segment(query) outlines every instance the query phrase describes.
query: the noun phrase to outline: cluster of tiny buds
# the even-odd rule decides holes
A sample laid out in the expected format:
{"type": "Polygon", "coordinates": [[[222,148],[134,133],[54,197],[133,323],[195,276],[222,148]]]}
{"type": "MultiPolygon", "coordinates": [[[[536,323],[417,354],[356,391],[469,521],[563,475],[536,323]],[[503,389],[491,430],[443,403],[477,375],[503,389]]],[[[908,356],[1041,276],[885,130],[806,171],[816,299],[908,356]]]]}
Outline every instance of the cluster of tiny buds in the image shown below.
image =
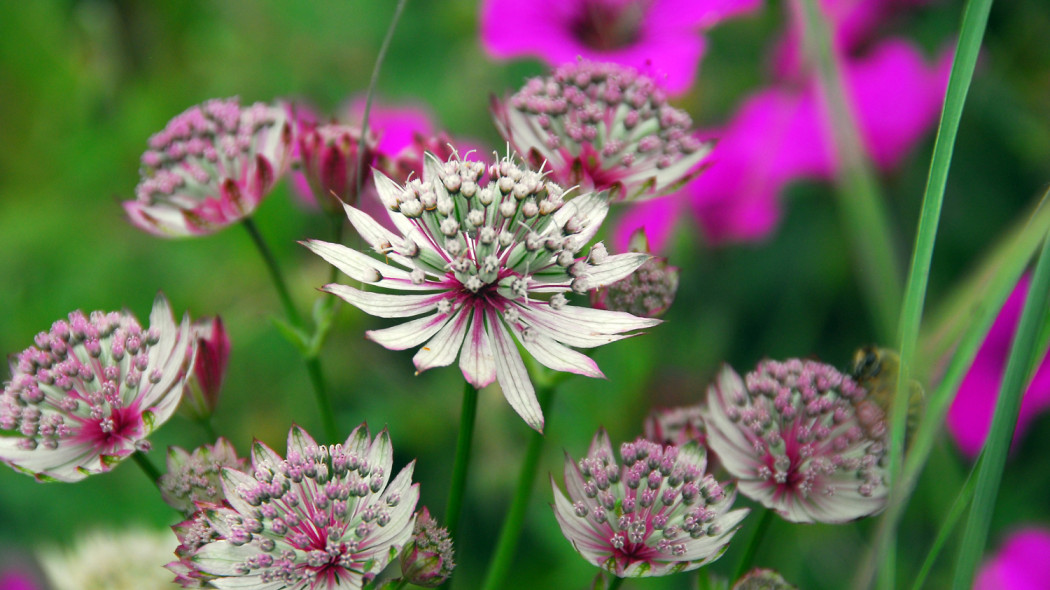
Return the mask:
{"type": "Polygon", "coordinates": [[[150,347],[158,342],[159,334],[154,328],[146,331],[129,315],[96,311],[88,315],[76,310],[65,320],[56,321],[49,332],[40,332],[35,338],[35,345],[17,354],[12,381],[7,384],[0,400],[0,430],[17,431],[24,437],[18,444],[29,451],[40,445],[49,449],[58,448],[59,440],[72,432],[66,421],[67,416],[74,416],[77,423],[86,419],[97,422],[101,433],[109,433],[119,426],[114,421],[111,410],[123,408],[125,396],[121,393],[127,388],[137,389],[145,378],[151,383],[159,382],[161,375],[158,369],[148,371],[150,347]]]}
{"type": "MultiPolygon", "coordinates": [[[[584,228],[578,216],[569,217],[561,227],[553,221],[553,214],[563,207],[566,191],[540,173],[517,165],[508,157],[486,167],[478,162],[453,159],[436,165],[437,179],[411,179],[389,204],[392,209],[417,222],[435,247],[446,253],[448,262],[427,260],[428,252],[410,239],[399,245],[390,245],[390,250],[417,261],[410,278],[418,285],[426,280],[425,266],[433,271],[450,272],[468,293],[477,294],[490,285],[501,286],[512,299],[528,296],[529,274],[555,264],[572,277],[571,288],[578,293],[586,293],[591,287],[586,275],[591,265],[600,264],[608,255],[603,245],[596,245],[587,259],[577,258],[576,253],[582,246],[574,236],[584,228]]],[[[564,297],[555,295],[550,302],[556,309],[566,304],[564,297]]],[[[446,300],[444,304],[448,312],[452,304],[446,300]]]]}
{"type": "Polygon", "coordinates": [[[656,542],[658,550],[677,556],[686,548],[679,540],[686,536],[695,539],[705,536],[716,536],[723,532],[715,521],[720,514],[710,506],[726,499],[726,492],[711,475],[703,473],[700,465],[679,459],[680,449],[673,445],[665,446],[643,439],[621,445],[622,469],[601,452],[583,459],[577,465],[584,478],[583,493],[594,502],[580,500],[574,503],[575,514],[581,518],[590,518],[599,526],[614,518],[616,532],[611,539],[615,548],[622,549],[626,543],[642,543],[655,532],[660,532],[662,538],[656,542]]]}
{"type": "Polygon", "coordinates": [[[678,269],[667,265],[665,259],[653,258],[647,261],[629,276],[592,293],[592,305],[599,308],[626,312],[639,317],[657,317],[667,310],[674,301],[679,282],[678,269]]]}
{"type": "Polygon", "coordinates": [[[688,114],[667,104],[666,94],[652,80],[630,68],[610,63],[581,62],[562,65],[549,78],[533,78],[509,100],[511,107],[534,117],[539,127],[547,132],[546,144],[549,149],[559,149],[567,140],[577,144],[592,144],[600,148],[601,157],[609,158],[619,155],[621,165],[628,167],[634,165],[638,156],[654,159],[655,167],[667,168],[684,154],[689,154],[703,147],[702,143],[690,134],[691,120],[688,114]]]}
{"type": "Polygon", "coordinates": [[[401,501],[397,492],[390,492],[377,499],[370,498],[385,488],[387,475],[379,465],[370,465],[367,459],[338,445],[312,446],[304,449],[304,455],[292,450],[279,464],[257,461],[249,484],[238,485],[234,493],[254,509],[248,514],[229,514],[227,520],[228,534],[225,539],[236,546],[254,542],[261,552],[238,566],[244,575],[260,568],[263,581],[299,579],[310,572],[295,572],[296,552],[287,549],[276,555],[274,538],[281,539],[284,547],[290,546],[303,554],[307,565],[316,569],[328,564],[351,568],[360,542],[391,521],[391,512],[401,501]],[[327,535],[325,549],[318,550],[314,538],[319,534],[327,535]],[[346,539],[344,531],[354,534],[355,539],[346,539]]]}
{"type": "Polygon", "coordinates": [[[224,439],[220,438],[215,445],[205,446],[194,450],[191,455],[180,449],[174,449],[169,453],[168,470],[158,481],[158,485],[166,502],[176,509],[189,513],[195,512],[197,502],[212,503],[221,502],[224,498],[220,477],[223,468],[244,469],[246,461],[237,457],[232,445],[224,439]]]}
{"type": "MultiPolygon", "coordinates": [[[[254,162],[258,132],[281,123],[280,111],[264,103],[256,103],[246,108],[241,107],[238,100],[234,99],[214,99],[189,109],[172,119],[165,128],[150,138],[149,148],[142,156],[143,180],[135,190],[139,199],[151,201],[158,197],[169,196],[188,183],[206,184],[214,179],[216,169],[226,178],[239,179],[242,164],[254,162]]],[[[285,143],[291,141],[290,128],[286,124],[281,132],[286,135],[285,143]]]]}
{"type": "Polygon", "coordinates": [[[852,379],[831,366],[814,361],[792,359],[784,362],[766,360],[745,377],[747,392],[736,392],[727,411],[729,418],[743,425],[748,431],[758,457],[773,456],[772,469],[763,463],[756,474],[761,478],[796,487],[804,496],[816,490],[830,495],[834,489],[815,490],[819,477],[841,472],[854,472],[860,483],[858,490],[861,495],[869,497],[882,480],[876,470],[885,455],[885,441],[881,437],[872,437],[860,422],[857,409],[868,393],[852,379]],[[788,456],[782,433],[788,431],[794,439],[792,446],[798,449],[798,458],[788,456]]]}

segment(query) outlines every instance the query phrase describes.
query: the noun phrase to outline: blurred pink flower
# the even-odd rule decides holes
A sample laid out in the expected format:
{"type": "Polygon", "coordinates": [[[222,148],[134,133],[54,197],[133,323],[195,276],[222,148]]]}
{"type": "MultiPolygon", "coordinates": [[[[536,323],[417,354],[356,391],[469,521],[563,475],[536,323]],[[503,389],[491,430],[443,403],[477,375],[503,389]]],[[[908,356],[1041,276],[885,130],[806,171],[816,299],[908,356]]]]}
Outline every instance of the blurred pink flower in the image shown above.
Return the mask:
{"type": "MultiPolygon", "coordinates": [[[[961,385],[948,414],[948,428],[957,445],[967,456],[974,457],[980,452],[988,433],[1011,345],[1029,287],[1030,277],[1025,274],[1003,306],[991,329],[961,385]]],[[[1050,406],[1050,356],[1044,358],[1037,370],[1023,398],[1014,438],[1015,443],[1034,418],[1050,406]]]]}
{"type": "Polygon", "coordinates": [[[757,9],[761,4],[758,0],[485,0],[481,8],[481,38],[485,49],[496,58],[536,56],[554,67],[581,58],[596,61],[613,62],[635,68],[652,76],[671,94],[682,94],[692,86],[706,44],[701,32],[726,19],[757,9]]]}
{"type": "Polygon", "coordinates": [[[1039,528],[1027,528],[1012,533],[998,553],[983,564],[977,576],[973,590],[1044,590],[1050,586],[1050,561],[1046,560],[1050,552],[1050,530],[1039,528]]]}
{"type": "Polygon", "coordinates": [[[36,581],[34,577],[27,572],[15,567],[9,567],[0,572],[0,590],[37,590],[42,587],[36,581]]]}
{"type": "MultiPolygon", "coordinates": [[[[663,200],[638,205],[625,215],[616,231],[615,245],[622,248],[633,231],[645,227],[655,252],[662,251],[677,219],[686,208],[691,210],[710,244],[758,240],[773,230],[780,216],[779,196],[789,183],[805,178],[832,180],[838,167],[831,121],[815,75],[798,64],[797,42],[782,44],[775,57],[776,82],[746,99],[724,128],[704,133],[719,140],[708,159],[710,167],[682,191],[663,200]]],[[[947,52],[931,64],[912,43],[899,39],[882,40],[861,56],[852,52],[861,27],[855,26],[836,47],[845,82],[849,105],[858,125],[865,152],[880,169],[887,170],[899,164],[911,147],[931,129],[940,111],[951,60],[947,52]]],[[[792,27],[787,38],[799,35],[792,27]]],[[[825,10],[837,3],[824,2],[825,10]]],[[[832,16],[833,25],[844,25],[832,16]]]]}

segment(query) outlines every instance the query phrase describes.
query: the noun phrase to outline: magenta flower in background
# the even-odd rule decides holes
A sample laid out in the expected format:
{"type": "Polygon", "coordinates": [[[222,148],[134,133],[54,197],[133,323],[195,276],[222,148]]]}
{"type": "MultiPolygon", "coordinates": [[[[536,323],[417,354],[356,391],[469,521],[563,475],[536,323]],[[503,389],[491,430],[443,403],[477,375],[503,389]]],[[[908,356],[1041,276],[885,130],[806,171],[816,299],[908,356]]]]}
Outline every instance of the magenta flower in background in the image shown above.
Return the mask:
{"type": "MultiPolygon", "coordinates": [[[[705,130],[702,135],[719,139],[708,159],[709,168],[678,193],[666,199],[634,206],[621,220],[614,243],[621,248],[636,229],[645,228],[655,251],[663,251],[676,220],[688,209],[697,220],[708,244],[760,240],[776,227],[780,214],[780,196],[790,183],[803,179],[832,180],[838,167],[832,132],[832,123],[812,68],[803,67],[798,38],[801,34],[795,26],[775,55],[776,83],[746,98],[724,129],[705,130]]],[[[885,171],[898,165],[912,147],[932,128],[940,111],[950,66],[950,55],[946,53],[932,63],[910,42],[899,39],[880,40],[864,39],[865,52],[858,53],[861,42],[856,36],[874,29],[873,23],[863,27],[855,24],[856,15],[844,20],[829,13],[835,32],[848,25],[837,56],[843,72],[849,104],[856,119],[865,151],[877,166],[885,171]]],[[[837,9],[837,2],[824,2],[825,10],[837,9]]]]}
{"type": "Polygon", "coordinates": [[[649,73],[673,95],[683,94],[692,86],[705,46],[702,32],[725,20],[757,9],[761,3],[757,0],[487,0],[482,3],[480,20],[482,43],[491,56],[501,59],[524,56],[538,57],[552,66],[573,62],[579,57],[589,60],[616,63],[649,73]]]}
{"type": "MultiPolygon", "coordinates": [[[[960,450],[968,456],[975,457],[983,446],[989,430],[1011,346],[1029,288],[1030,276],[1026,274],[1022,277],[1002,308],[958,390],[948,414],[947,423],[948,429],[960,450]]],[[[1015,443],[1036,416],[1050,407],[1050,356],[1046,356],[1040,363],[1023,397],[1014,437],[1015,443]]]]}
{"type": "Polygon", "coordinates": [[[237,98],[212,100],[189,109],[171,120],[164,129],[150,138],[149,148],[142,156],[141,180],[136,189],[136,200],[124,201],[124,207],[132,223],[143,230],[164,237],[183,237],[213,233],[250,215],[286,171],[290,161],[293,133],[282,107],[258,103],[242,109],[237,98]]]}
{"type": "Polygon", "coordinates": [[[587,455],[577,463],[566,454],[564,478],[568,499],[551,477],[555,501],[553,508],[563,534],[587,561],[621,578],[659,576],[695,569],[717,560],[724,552],[749,509],[730,510],[737,494],[732,488],[720,484],[706,472],[705,452],[695,442],[683,446],[663,445],[641,438],[621,446],[622,467],[617,463],[608,437],[603,428],[595,435],[587,455]]]}
{"type": "Polygon", "coordinates": [[[0,590],[40,590],[41,586],[37,583],[36,578],[27,571],[16,567],[5,567],[0,572],[0,590]]]}
{"type": "Polygon", "coordinates": [[[257,440],[252,446],[252,470],[247,472],[226,468],[220,473],[227,504],[200,504],[200,511],[186,523],[173,527],[180,538],[179,560],[168,565],[186,587],[199,587],[203,581],[217,588],[356,590],[376,577],[411,539],[420,487],[411,481],[415,463],[408,464],[391,482],[393,455],[389,434],[384,428],[373,441],[365,424],[356,427],[343,444],[319,445],[300,427],[292,427],[288,436],[286,459],[257,440]]]}
{"type": "Polygon", "coordinates": [[[1010,535],[997,554],[984,562],[977,575],[973,588],[977,590],[1046,590],[1050,577],[1050,561],[1046,560],[1050,552],[1050,530],[1043,528],[1026,528],[1015,532],[1010,535]]]}
{"type": "Polygon", "coordinates": [[[793,522],[841,523],[878,513],[885,507],[888,493],[882,463],[885,453],[885,416],[877,405],[866,399],[866,390],[828,364],[793,359],[783,362],[764,360],[743,380],[727,365],[708,390],[704,413],[709,444],[729,473],[738,480],[740,492],[793,522]]]}
{"type": "Polygon", "coordinates": [[[354,280],[404,294],[367,291],[333,283],[323,288],[372,315],[388,318],[423,316],[392,327],[367,332],[368,337],[389,349],[402,350],[422,345],[412,360],[418,372],[453,363],[458,356],[460,369],[468,382],[480,389],[497,380],[513,409],[534,429],[542,430],[543,416],[516,341],[540,363],[552,369],[594,377],[604,376],[593,359],[569,347],[590,348],[625,338],[628,332],[656,325],[660,321],[569,304],[565,292],[584,293],[624,278],[650,258],[644,253],[609,255],[598,242],[585,257],[578,254],[597,232],[609,208],[604,194],[588,193],[566,199],[564,188],[507,157],[490,165],[454,159],[442,163],[429,153],[422,179],[414,179],[402,186],[376,171],[375,182],[395,232],[387,230],[373,218],[352,206],[345,207],[351,223],[380,258],[336,244],[312,240],[303,243],[354,280]]]}
{"type": "Polygon", "coordinates": [[[701,172],[701,163],[711,148],[695,137],[688,114],[668,104],[663,90],[651,79],[630,68],[613,63],[595,63],[581,60],[560,66],[550,76],[531,78],[522,89],[505,100],[493,100],[492,109],[497,128],[514,150],[526,156],[533,168],[550,171],[552,180],[564,186],[579,186],[583,191],[607,190],[613,202],[646,199],[671,192],[701,172]]]}
{"type": "Polygon", "coordinates": [[[37,334],[34,345],[13,358],[11,380],[6,384],[0,402],[0,430],[11,431],[0,437],[0,461],[41,481],[79,481],[89,475],[108,471],[136,451],[149,450],[148,435],[172,416],[180,400],[194,350],[188,316],[176,325],[168,301],[160,294],[154,301],[149,330],[144,330],[129,312],[71,312],[68,321],[58,319],[49,331],[37,334]]]}
{"type": "Polygon", "coordinates": [[[193,369],[188,376],[180,409],[192,418],[198,420],[204,420],[211,416],[215,409],[227,369],[230,351],[230,342],[221,318],[217,316],[213,318],[204,318],[193,323],[191,327],[191,337],[196,343],[196,353],[193,363],[193,369]]]}

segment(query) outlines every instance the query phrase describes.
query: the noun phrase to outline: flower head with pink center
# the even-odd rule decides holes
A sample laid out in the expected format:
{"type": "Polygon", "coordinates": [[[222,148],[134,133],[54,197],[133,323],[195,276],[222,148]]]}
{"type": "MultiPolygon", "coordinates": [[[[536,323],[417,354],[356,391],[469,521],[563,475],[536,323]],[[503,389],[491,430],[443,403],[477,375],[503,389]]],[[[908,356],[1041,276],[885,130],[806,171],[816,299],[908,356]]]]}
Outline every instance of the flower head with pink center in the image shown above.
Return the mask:
{"type": "Polygon", "coordinates": [[[345,207],[351,223],[381,260],[341,245],[312,240],[303,244],[354,279],[378,288],[410,293],[387,293],[331,283],[323,288],[370,314],[388,318],[423,316],[390,328],[368,331],[367,337],[390,349],[401,350],[423,345],[413,358],[417,371],[450,364],[457,359],[466,381],[481,389],[497,379],[509,403],[533,429],[542,430],[543,415],[515,340],[538,361],[551,369],[600,378],[602,374],[593,360],[569,347],[591,348],[627,337],[631,331],[653,326],[658,320],[570,305],[566,292],[584,293],[628,276],[650,257],[640,253],[609,255],[598,242],[585,257],[579,253],[595,235],[609,208],[604,194],[587,193],[568,199],[565,189],[508,157],[489,165],[452,158],[445,163],[428,154],[424,175],[401,186],[377,171],[376,184],[396,233],[353,206],[345,207]]]}
{"type": "Polygon", "coordinates": [[[586,457],[577,462],[566,456],[564,475],[567,498],[552,479],[555,502],[553,507],[562,532],[587,561],[620,577],[659,576],[696,569],[721,557],[748,509],[730,510],[736,495],[732,488],[720,484],[706,472],[705,452],[694,442],[681,447],[670,445],[666,446],[641,438],[621,446],[622,466],[617,464],[608,436],[602,428],[595,436],[586,457]]]}
{"type": "MultiPolygon", "coordinates": [[[[967,456],[976,457],[983,447],[989,431],[1008,357],[1030,284],[1030,275],[1025,274],[1021,279],[1005,303],[977,354],[953,401],[947,417],[948,430],[956,444],[967,456]]],[[[1046,354],[1038,366],[1023,396],[1015,432],[1015,441],[1021,436],[1035,418],[1050,407],[1050,354],[1046,354]]]]}
{"type": "Polygon", "coordinates": [[[237,98],[212,100],[191,108],[172,119],[164,129],[150,138],[149,148],[142,156],[141,180],[136,189],[136,198],[123,204],[132,223],[143,230],[164,237],[180,237],[210,234],[250,215],[288,168],[292,143],[292,131],[283,108],[261,103],[242,108],[237,98]]]}
{"type": "Polygon", "coordinates": [[[669,105],[663,90],[651,79],[630,68],[611,63],[580,61],[559,66],[550,77],[533,78],[519,91],[504,101],[494,100],[492,108],[499,131],[515,150],[526,155],[533,166],[540,167],[545,162],[551,169],[552,179],[566,186],[578,185],[589,190],[608,190],[612,201],[644,199],[670,192],[698,174],[710,147],[696,138],[690,129],[692,123],[688,114],[669,105]]]}
{"type": "Polygon", "coordinates": [[[882,464],[885,453],[885,416],[877,405],[866,398],[867,392],[849,377],[827,364],[794,359],[783,362],[765,360],[743,380],[729,367],[724,367],[715,384],[709,387],[705,414],[708,442],[729,473],[739,481],[740,492],[793,522],[841,523],[877,513],[885,507],[888,492],[882,464]]]}
{"type": "Polygon", "coordinates": [[[0,460],[42,481],[78,481],[90,475],[107,471],[137,450],[149,450],[148,434],[171,417],[182,396],[184,381],[195,352],[187,316],[177,326],[167,300],[158,294],[153,306],[149,329],[145,331],[129,312],[72,312],[66,320],[56,321],[49,331],[37,334],[34,345],[17,355],[12,361],[12,376],[0,398],[0,431],[11,431],[0,436],[0,460]]]}
{"type": "Polygon", "coordinates": [[[701,31],[711,28],[723,20],[757,9],[762,4],[757,0],[486,0],[482,3],[480,20],[482,43],[489,54],[499,58],[535,55],[554,67],[575,60],[579,56],[596,61],[609,61],[652,72],[673,94],[682,94],[692,86],[705,46],[701,31]]]}
{"type": "Polygon", "coordinates": [[[196,511],[196,502],[219,503],[224,499],[220,477],[223,468],[245,469],[247,465],[246,460],[238,457],[231,443],[225,439],[220,437],[214,445],[205,445],[196,449],[191,453],[179,447],[170,447],[167,459],[167,473],[161,476],[158,483],[164,501],[175,509],[189,515],[196,511]]]}
{"type": "Polygon", "coordinates": [[[411,539],[419,487],[411,482],[414,463],[407,465],[391,482],[393,454],[388,432],[384,429],[374,440],[362,423],[343,444],[319,445],[300,427],[293,427],[288,434],[287,458],[283,458],[259,441],[252,448],[252,471],[244,472],[227,468],[221,472],[226,505],[201,504],[193,525],[179,526],[182,560],[168,566],[180,571],[180,579],[207,581],[212,587],[302,590],[356,590],[375,578],[411,539]]]}

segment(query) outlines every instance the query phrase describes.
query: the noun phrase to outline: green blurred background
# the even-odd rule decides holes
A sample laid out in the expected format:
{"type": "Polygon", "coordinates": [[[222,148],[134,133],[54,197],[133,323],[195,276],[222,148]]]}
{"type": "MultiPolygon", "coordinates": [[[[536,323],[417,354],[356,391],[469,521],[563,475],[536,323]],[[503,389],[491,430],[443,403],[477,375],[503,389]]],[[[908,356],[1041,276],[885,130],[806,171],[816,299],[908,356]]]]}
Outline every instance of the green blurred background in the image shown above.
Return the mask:
{"type": "MultiPolygon", "coordinates": [[[[260,259],[240,227],[197,239],[166,242],[127,224],[119,202],[132,197],[145,140],[177,113],[208,98],[239,95],[244,102],[294,97],[333,112],[350,96],[364,92],[394,4],[391,0],[189,0],[177,2],[36,0],[0,2],[0,305],[0,353],[15,354],[72,309],[129,309],[144,320],[158,289],[194,318],[221,313],[233,343],[232,361],[214,425],[243,453],[254,436],[281,451],[291,421],[320,436],[320,422],[302,363],[268,320],[280,307],[260,259]]],[[[695,403],[722,361],[746,372],[762,357],[814,357],[844,367],[856,348],[874,339],[829,185],[804,182],[785,193],[782,225],[766,242],[707,249],[689,221],[680,225],[670,260],[682,269],[679,299],[652,333],[605,347],[595,355],[608,381],[572,377],[561,389],[548,419],[546,454],[541,469],[561,479],[562,449],[579,458],[600,424],[616,442],[637,436],[650,407],[695,403]]],[[[1017,0],[996,5],[962,125],[947,194],[928,300],[934,308],[996,238],[1040,196],[1050,178],[1050,17],[1043,0],[1017,0]]],[[[388,325],[340,303],[341,313],[322,357],[341,425],[347,432],[360,422],[391,431],[399,467],[415,457],[423,502],[440,515],[445,504],[463,380],[454,367],[414,376],[409,353],[390,352],[364,339],[363,330],[388,325]]],[[[410,0],[379,79],[378,100],[427,106],[439,126],[493,148],[501,145],[487,110],[490,93],[503,94],[544,69],[537,61],[494,62],[480,49],[476,1],[410,0]]],[[[160,528],[175,523],[175,515],[131,463],[80,483],[42,485],[9,469],[0,470],[0,561],[11,560],[42,544],[68,543],[76,530],[141,523],[160,528]]],[[[478,587],[510,497],[529,431],[493,386],[481,394],[473,464],[457,553],[457,588],[478,587]]],[[[784,5],[773,3],[749,17],[713,29],[698,84],[678,102],[701,125],[720,124],[766,78],[765,57],[784,22],[784,5]]],[[[842,588],[849,582],[874,524],[795,526],[776,520],[756,560],[804,588],[842,588]]],[[[509,588],[585,588],[596,570],[573,552],[553,519],[545,474],[539,479],[509,588]]],[[[313,304],[329,267],[294,241],[328,236],[328,221],[297,206],[284,182],[257,210],[257,223],[279,256],[301,310],[313,304]]],[[[1015,450],[1007,468],[990,544],[1019,523],[1050,523],[1049,416],[1043,416],[1015,450]]],[[[901,536],[901,582],[915,572],[969,465],[945,439],[936,451],[905,518],[901,536]]],[[[893,174],[880,177],[902,268],[908,259],[932,144],[932,132],[893,174]]],[[[932,51],[952,41],[962,3],[944,0],[921,7],[895,28],[932,51]]],[[[153,437],[153,462],[160,463],[167,445],[198,446],[205,434],[193,423],[176,416],[153,437]]],[[[694,575],[628,582],[624,588],[693,588],[694,575]]],[[[712,569],[727,576],[743,549],[738,541],[712,569]]],[[[746,521],[738,539],[746,538],[755,522],[746,521]]],[[[943,574],[934,573],[932,588],[944,584],[943,574]]]]}

